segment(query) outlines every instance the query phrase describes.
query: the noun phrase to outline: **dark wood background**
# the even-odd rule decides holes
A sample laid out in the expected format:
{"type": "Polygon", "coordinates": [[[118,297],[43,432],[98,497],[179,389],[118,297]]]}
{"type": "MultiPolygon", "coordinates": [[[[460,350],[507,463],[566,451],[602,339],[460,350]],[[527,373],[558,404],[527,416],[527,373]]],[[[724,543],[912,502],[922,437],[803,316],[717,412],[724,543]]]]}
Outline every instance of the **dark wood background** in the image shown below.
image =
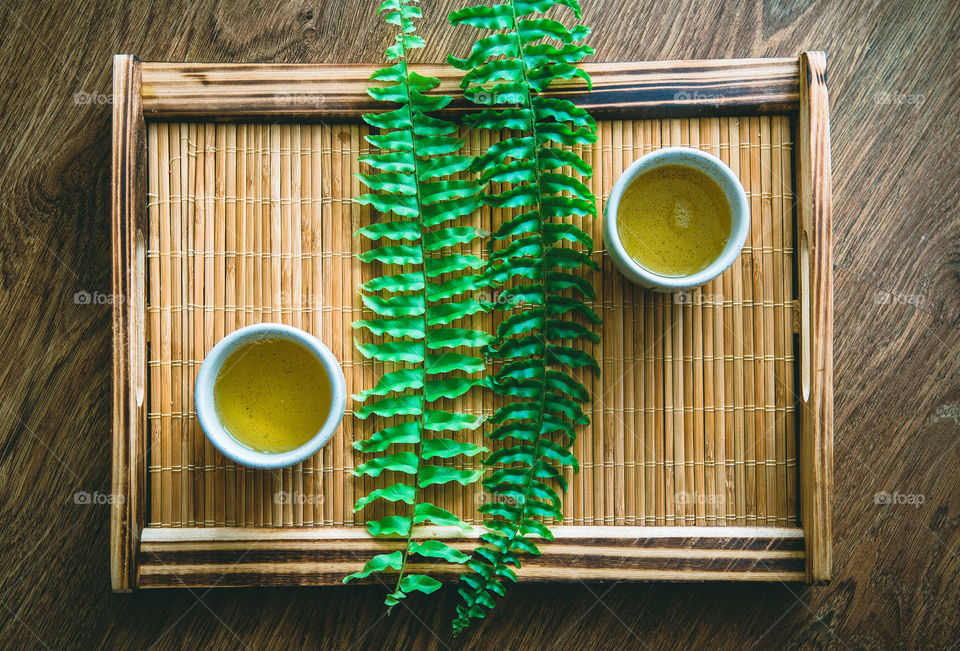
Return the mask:
{"type": "MultiPolygon", "coordinates": [[[[794,55],[807,48],[827,51],[832,111],[836,312],[836,463],[834,580],[827,588],[798,585],[577,584],[515,587],[490,619],[463,638],[451,641],[447,629],[457,598],[453,587],[384,618],[380,588],[184,590],[113,595],[108,588],[108,506],[75,503],[78,491],[107,495],[110,481],[110,306],[77,304],[74,294],[108,295],[111,54],[134,53],[146,60],[213,62],[378,62],[390,34],[372,15],[376,1],[161,0],[146,2],[0,0],[0,485],[0,644],[6,647],[284,646],[402,648],[442,647],[577,648],[800,646],[859,648],[902,646],[949,647],[960,639],[960,129],[960,2],[773,0],[723,3],[616,0],[583,0],[598,60],[794,55]],[[879,491],[922,496],[921,505],[876,505],[879,491]]],[[[447,51],[463,56],[475,34],[446,25],[446,13],[464,0],[424,1],[425,61],[439,61],[447,51]]]]}

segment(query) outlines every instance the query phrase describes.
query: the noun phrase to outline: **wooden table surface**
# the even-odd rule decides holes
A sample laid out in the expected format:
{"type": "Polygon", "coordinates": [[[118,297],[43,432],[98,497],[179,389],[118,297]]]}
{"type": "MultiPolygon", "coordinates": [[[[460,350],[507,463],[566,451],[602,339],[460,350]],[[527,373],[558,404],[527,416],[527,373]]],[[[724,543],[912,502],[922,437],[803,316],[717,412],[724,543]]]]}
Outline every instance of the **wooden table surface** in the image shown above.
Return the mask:
{"type": "MultiPolygon", "coordinates": [[[[948,647],[960,640],[960,117],[960,2],[774,0],[718,3],[616,0],[582,0],[598,60],[698,58],[793,55],[810,48],[827,51],[832,114],[836,314],[835,341],[836,442],[833,582],[827,587],[775,584],[576,584],[514,587],[487,623],[452,641],[447,627],[458,597],[452,587],[384,617],[380,588],[170,590],[114,596],[108,586],[108,497],[110,477],[110,231],[109,226],[111,53],[134,53],[146,60],[206,62],[378,62],[390,34],[372,14],[376,1],[214,1],[0,0],[0,117],[0,565],[0,644],[5,647],[268,646],[356,647],[659,648],[771,646],[948,647]],[[908,504],[876,504],[880,491],[908,504]]],[[[447,51],[463,56],[474,34],[448,27],[445,14],[464,0],[423,1],[424,61],[439,61],[447,51]]]]}

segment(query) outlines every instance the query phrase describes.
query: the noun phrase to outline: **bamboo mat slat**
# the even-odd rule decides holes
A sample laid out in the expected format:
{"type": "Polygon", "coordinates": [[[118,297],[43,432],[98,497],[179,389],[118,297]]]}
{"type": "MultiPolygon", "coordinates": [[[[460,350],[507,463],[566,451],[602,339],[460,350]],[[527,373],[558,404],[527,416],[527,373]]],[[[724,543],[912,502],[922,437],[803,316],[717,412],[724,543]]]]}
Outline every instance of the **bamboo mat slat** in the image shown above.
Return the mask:
{"type": "MultiPolygon", "coordinates": [[[[193,401],[194,380],[206,353],[222,336],[244,325],[273,320],[303,328],[322,339],[342,362],[350,393],[369,386],[392,365],[361,358],[351,340],[375,341],[368,331],[351,329],[351,322],[365,314],[356,287],[385,270],[355,257],[370,244],[352,234],[381,216],[351,201],[360,191],[358,157],[368,152],[365,125],[148,123],[148,313],[149,525],[157,527],[353,526],[388,513],[382,503],[364,515],[351,512],[356,497],[395,480],[390,476],[354,478],[349,471],[362,460],[351,444],[390,422],[356,421],[351,400],[342,427],[321,452],[292,468],[266,472],[240,467],[216,453],[196,423],[193,401]]],[[[695,146],[719,156],[741,177],[752,210],[751,232],[742,254],[726,273],[698,290],[672,295],[654,294],[625,281],[602,250],[601,221],[583,224],[596,243],[601,272],[585,272],[598,294],[593,306],[604,318],[600,344],[587,344],[603,370],[602,377],[580,376],[592,392],[591,425],[582,428],[574,448],[581,465],[580,473],[565,472],[570,485],[563,509],[565,525],[651,525],[797,525],[797,431],[795,403],[793,135],[789,116],[600,121],[596,145],[576,148],[596,169],[589,185],[603,205],[617,176],[635,159],[662,146],[695,146]]],[[[428,498],[476,523],[476,506],[491,498],[478,485],[429,487],[428,498]]],[[[473,392],[443,407],[489,415],[501,404],[496,397],[473,392]]],[[[511,211],[487,209],[467,218],[472,225],[493,232],[511,211]]],[[[462,327],[495,328],[503,313],[465,318],[462,327]]],[[[468,135],[468,150],[477,153],[490,145],[487,132],[468,135]]],[[[474,443],[490,445],[480,430],[463,435],[474,443]]],[[[486,255],[479,240],[461,252],[486,255]]],[[[478,468],[479,458],[447,464],[478,468]]]]}

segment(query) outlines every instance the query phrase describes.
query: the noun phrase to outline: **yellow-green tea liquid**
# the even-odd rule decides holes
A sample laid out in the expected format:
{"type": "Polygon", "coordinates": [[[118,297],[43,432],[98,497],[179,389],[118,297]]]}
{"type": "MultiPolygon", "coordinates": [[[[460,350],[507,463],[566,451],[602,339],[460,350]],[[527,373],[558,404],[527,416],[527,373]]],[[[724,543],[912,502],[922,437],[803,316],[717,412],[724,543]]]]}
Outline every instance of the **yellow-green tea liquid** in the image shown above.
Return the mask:
{"type": "Polygon", "coordinates": [[[686,276],[703,270],[720,256],[731,233],[731,210],[722,189],[714,180],[699,170],[684,165],[665,165],[643,173],[630,183],[620,201],[617,216],[618,233],[626,252],[638,263],[652,272],[665,276],[686,276]]]}
{"type": "Polygon", "coordinates": [[[251,449],[261,452],[280,453],[292,450],[309,441],[322,427],[329,413],[332,397],[329,379],[321,362],[308,350],[298,343],[280,338],[264,338],[247,343],[233,352],[224,363],[214,383],[214,405],[221,422],[234,438],[251,449]]]}

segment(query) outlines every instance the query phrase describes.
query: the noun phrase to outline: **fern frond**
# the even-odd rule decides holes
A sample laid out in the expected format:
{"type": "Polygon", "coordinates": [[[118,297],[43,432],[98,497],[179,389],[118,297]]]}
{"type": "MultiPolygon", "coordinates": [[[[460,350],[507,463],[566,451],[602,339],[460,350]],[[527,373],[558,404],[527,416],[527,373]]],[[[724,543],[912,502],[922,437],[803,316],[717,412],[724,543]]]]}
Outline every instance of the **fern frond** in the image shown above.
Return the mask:
{"type": "Polygon", "coordinates": [[[457,398],[486,381],[476,375],[486,371],[483,357],[453,351],[483,348],[493,339],[487,333],[450,326],[458,320],[488,308],[469,296],[487,284],[484,276],[474,271],[483,267],[483,261],[473,256],[449,253],[449,249],[487,235],[479,230],[454,224],[481,204],[481,186],[475,181],[449,178],[470,170],[474,158],[457,155],[464,142],[450,135],[457,130],[455,124],[426,114],[447,105],[451,98],[428,94],[440,81],[409,70],[407,56],[411,49],[424,46],[412,22],[422,14],[409,0],[385,0],[377,11],[399,29],[394,43],[385,52],[392,65],[374,72],[370,79],[386,84],[368,89],[373,98],[399,106],[389,111],[363,116],[367,123],[381,132],[366,139],[382,152],[361,158],[374,172],[357,176],[372,192],[355,199],[383,213],[383,220],[360,229],[357,234],[371,240],[375,247],[359,256],[364,262],[390,266],[408,265],[414,268],[374,278],[361,286],[363,303],[376,316],[354,322],[353,328],[371,333],[376,343],[355,343],[363,356],[396,365],[396,369],[384,374],[374,386],[352,397],[363,405],[354,412],[358,420],[391,418],[396,423],[353,445],[360,452],[379,455],[356,467],[354,475],[377,477],[389,471],[397,482],[359,497],[353,511],[358,511],[377,501],[392,503],[395,514],[366,522],[370,535],[399,538],[398,549],[372,557],[361,570],[344,578],[344,582],[386,572],[397,573],[385,602],[390,609],[412,591],[431,593],[440,587],[440,582],[429,576],[406,571],[412,555],[462,565],[469,557],[438,540],[416,541],[414,527],[426,525],[469,527],[459,517],[426,501],[423,488],[436,484],[468,484],[480,478],[483,470],[460,470],[437,462],[446,459],[464,459],[489,451],[485,448],[437,434],[477,428],[483,421],[480,417],[438,409],[432,402],[457,398]]]}
{"type": "Polygon", "coordinates": [[[495,498],[478,509],[489,517],[483,541],[466,564],[470,571],[461,576],[461,602],[452,628],[457,634],[495,606],[495,598],[505,593],[504,581],[515,581],[521,554],[540,554],[533,538],[553,539],[543,519],[561,519],[561,499],[551,484],[567,489],[562,467],[580,467],[571,450],[579,426],[590,423],[580,404],[589,400],[588,390],[570,374],[570,369],[585,369],[599,374],[599,365],[579,345],[600,340],[589,326],[601,320],[585,301],[595,298],[591,283],[574,272],[583,267],[596,269],[592,239],[584,230],[563,220],[597,216],[595,197],[582,181],[561,172],[567,167],[586,177],[593,170],[571,147],[596,141],[595,119],[569,101],[543,96],[554,80],[580,78],[590,84],[589,76],[575,64],[593,51],[579,42],[590,32],[583,24],[569,28],[539,15],[556,5],[566,5],[579,19],[580,9],[577,0],[508,0],[500,4],[467,8],[450,14],[450,22],[499,32],[480,38],[465,59],[448,58],[451,65],[465,71],[461,85],[466,98],[487,108],[464,118],[471,127],[499,131],[509,129],[520,133],[489,147],[471,165],[484,184],[499,183],[508,189],[482,195],[483,203],[496,208],[517,210],[493,235],[486,275],[490,282],[503,286],[496,306],[514,312],[503,320],[486,352],[499,366],[488,382],[492,390],[509,400],[489,419],[496,427],[488,435],[503,445],[483,461],[496,469],[482,484],[495,498]]]}

